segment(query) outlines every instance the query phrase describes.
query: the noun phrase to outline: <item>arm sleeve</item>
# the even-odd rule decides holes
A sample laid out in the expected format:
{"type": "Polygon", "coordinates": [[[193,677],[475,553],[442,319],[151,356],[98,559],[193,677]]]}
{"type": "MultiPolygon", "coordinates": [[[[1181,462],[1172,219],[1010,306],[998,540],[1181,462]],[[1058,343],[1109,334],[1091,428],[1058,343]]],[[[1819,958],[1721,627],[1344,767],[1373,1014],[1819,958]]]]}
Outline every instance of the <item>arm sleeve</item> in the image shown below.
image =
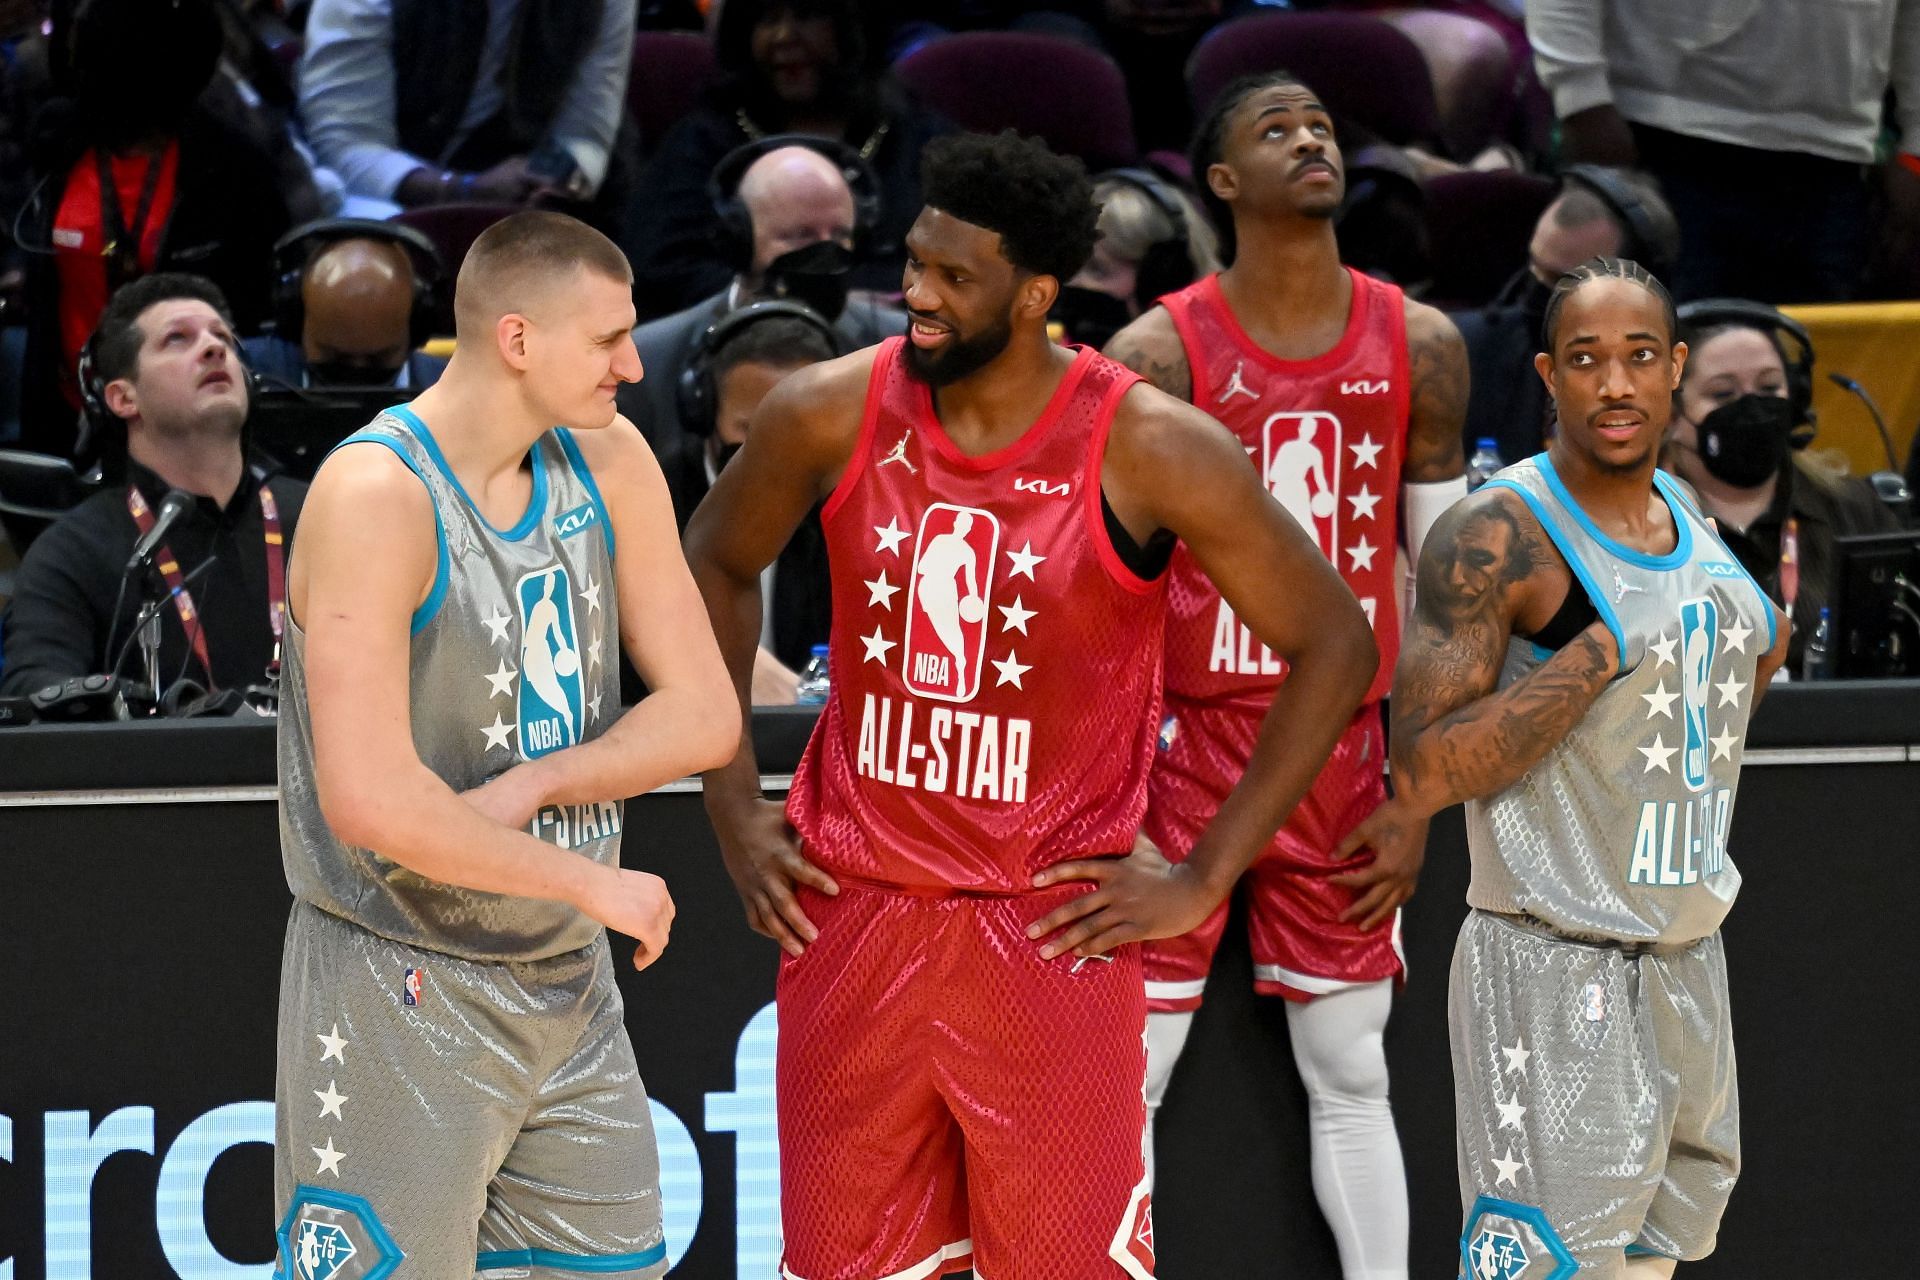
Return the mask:
{"type": "Polygon", "coordinates": [[[432,164],[398,148],[390,0],[315,0],[307,22],[305,52],[299,69],[300,107],[310,145],[322,163],[340,176],[351,193],[388,201],[408,172],[432,164]]]}
{"type": "Polygon", "coordinates": [[[1534,53],[1537,75],[1552,97],[1556,116],[1563,118],[1612,101],[1603,32],[1603,12],[1606,0],[1530,0],[1526,7],[1526,31],[1534,53]]]}
{"type": "Polygon", "coordinates": [[[81,540],[55,526],[35,541],[18,572],[15,595],[7,613],[0,645],[4,645],[4,668],[0,675],[0,695],[21,696],[71,677],[90,674],[105,664],[98,655],[106,640],[99,632],[107,605],[97,606],[85,584],[94,571],[81,540]]]}
{"type": "Polygon", "coordinates": [[[1468,495],[1467,481],[1463,475],[1430,482],[1408,482],[1403,487],[1404,517],[1409,563],[1417,567],[1424,540],[1441,515],[1454,504],[1468,495]]]}
{"type": "Polygon", "coordinates": [[[615,137],[621,120],[632,59],[636,18],[636,0],[604,0],[600,30],[582,61],[568,95],[553,123],[553,139],[568,152],[596,192],[606,176],[615,137]]]}

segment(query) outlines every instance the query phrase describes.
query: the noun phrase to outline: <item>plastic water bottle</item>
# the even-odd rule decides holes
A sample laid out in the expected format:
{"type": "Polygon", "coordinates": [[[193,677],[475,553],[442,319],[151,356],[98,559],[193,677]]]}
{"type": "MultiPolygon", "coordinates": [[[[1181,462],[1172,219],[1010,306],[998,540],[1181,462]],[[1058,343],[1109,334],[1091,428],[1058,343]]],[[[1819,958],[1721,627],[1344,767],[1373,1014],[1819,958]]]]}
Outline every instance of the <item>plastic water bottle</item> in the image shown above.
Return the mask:
{"type": "Polygon", "coordinates": [[[1477,489],[1483,482],[1503,467],[1504,463],[1498,452],[1496,439],[1482,436],[1476,442],[1476,447],[1467,463],[1466,475],[1469,491],[1477,489]]]}
{"type": "Polygon", "coordinates": [[[1804,649],[1802,667],[1802,678],[1806,680],[1823,680],[1832,677],[1831,631],[1830,608],[1822,605],[1817,624],[1804,649]]]}
{"type": "Polygon", "coordinates": [[[795,700],[801,704],[822,704],[826,701],[830,686],[828,663],[828,645],[818,644],[811,647],[810,657],[798,680],[795,700]]]}

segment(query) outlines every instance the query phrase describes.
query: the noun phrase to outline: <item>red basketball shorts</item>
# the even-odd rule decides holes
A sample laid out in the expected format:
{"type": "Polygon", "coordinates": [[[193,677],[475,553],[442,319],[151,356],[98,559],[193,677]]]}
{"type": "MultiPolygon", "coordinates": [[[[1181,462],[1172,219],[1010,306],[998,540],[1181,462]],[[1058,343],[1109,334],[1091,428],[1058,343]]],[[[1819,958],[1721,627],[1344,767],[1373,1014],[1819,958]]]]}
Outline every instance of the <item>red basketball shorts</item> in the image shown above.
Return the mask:
{"type": "MultiPolygon", "coordinates": [[[[1367,704],[1355,716],[1310,790],[1245,878],[1255,990],[1300,1001],[1403,974],[1399,916],[1369,932],[1337,918],[1359,895],[1329,878],[1362,864],[1355,860],[1336,861],[1332,855],[1340,840],[1385,799],[1383,732],[1378,704],[1367,704]]],[[[1257,715],[1171,702],[1149,787],[1145,831],[1170,860],[1184,859],[1242,772],[1260,727],[1257,715]]],[[[1158,1013],[1198,1008],[1206,979],[1229,913],[1226,902],[1187,935],[1144,943],[1143,965],[1149,1009],[1158,1013]]]]}
{"type": "Polygon", "coordinates": [[[1137,948],[1121,948],[1111,960],[1042,959],[1024,929],[1082,888],[1058,888],[1019,897],[918,896],[843,883],[835,899],[802,888],[800,901],[821,934],[800,958],[783,957],[778,986],[777,1092],[786,1280],[916,1280],[972,1266],[986,1280],[1151,1280],[1153,1263],[1151,1214],[1139,1144],[1144,1120],[1144,1000],[1137,948]]]}

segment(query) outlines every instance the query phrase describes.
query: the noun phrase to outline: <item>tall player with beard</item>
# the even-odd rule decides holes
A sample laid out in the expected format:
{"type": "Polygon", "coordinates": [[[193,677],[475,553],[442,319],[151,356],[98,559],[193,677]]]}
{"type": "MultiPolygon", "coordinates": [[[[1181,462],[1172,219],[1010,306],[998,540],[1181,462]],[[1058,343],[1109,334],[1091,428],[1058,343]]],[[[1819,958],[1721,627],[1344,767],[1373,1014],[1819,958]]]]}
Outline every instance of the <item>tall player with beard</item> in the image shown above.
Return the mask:
{"type": "Polygon", "coordinates": [[[751,745],[707,780],[708,807],[752,926],[782,943],[778,1093],[786,1276],[815,1280],[923,1277],[972,1265],[995,1280],[1075,1280],[1152,1274],[1152,1221],[1140,1150],[1145,1009],[1137,941],[1182,933],[1208,916],[1304,792],[1364,691],[1377,661],[1362,611],[1302,531],[1273,504],[1227,432],[1094,352],[1056,347],[1045,337],[1048,306],[1092,250],[1096,209],[1080,164],[1010,134],[948,138],[927,148],[926,205],[907,240],[909,336],[792,375],[766,400],[745,446],[688,528],[688,553],[743,699],[760,609],[759,575],[812,504],[822,501],[836,598],[830,696],[784,810],[761,799],[751,745]],[[1164,564],[1177,537],[1264,642],[1294,666],[1237,789],[1182,867],[1130,847],[1142,813],[1159,706],[1164,564]]]}
{"type": "MultiPolygon", "coordinates": [[[[1444,315],[1340,264],[1332,220],[1343,197],[1342,158],[1326,108],[1291,74],[1281,72],[1246,78],[1223,90],[1196,135],[1193,168],[1221,230],[1228,268],[1169,296],[1114,338],[1107,351],[1164,390],[1205,410],[1234,430],[1277,505],[1304,526],[1368,611],[1382,655],[1372,686],[1314,787],[1250,872],[1249,918],[1257,991],[1286,997],[1294,1055],[1308,1094],[1314,1183],[1348,1277],[1388,1280],[1407,1276],[1406,1184],[1390,1107],[1383,1039],[1393,980],[1401,971],[1397,909],[1412,893],[1423,855],[1425,828],[1408,828],[1356,868],[1335,853],[1341,838],[1385,797],[1381,699],[1390,680],[1399,631],[1393,572],[1397,528],[1416,558],[1425,529],[1466,491],[1459,440],[1469,387],[1464,344],[1444,315]]],[[[1283,657],[1264,647],[1189,555],[1179,552],[1172,563],[1165,659],[1168,706],[1142,840],[1183,859],[1243,774],[1271,699],[1293,678],[1283,657]]],[[[1152,1166],[1152,1122],[1186,1038],[1228,913],[1224,904],[1194,932],[1144,949],[1150,1016],[1146,1156],[1152,1166]]]]}

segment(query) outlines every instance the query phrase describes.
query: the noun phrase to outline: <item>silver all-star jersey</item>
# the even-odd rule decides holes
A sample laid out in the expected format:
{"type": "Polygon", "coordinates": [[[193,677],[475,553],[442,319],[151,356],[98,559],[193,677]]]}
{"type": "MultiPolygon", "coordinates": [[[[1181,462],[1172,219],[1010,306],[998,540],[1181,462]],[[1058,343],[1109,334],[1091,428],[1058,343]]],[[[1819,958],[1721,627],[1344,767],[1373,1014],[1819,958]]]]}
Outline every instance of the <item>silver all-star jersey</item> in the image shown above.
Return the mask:
{"type": "MultiPolygon", "coordinates": [[[[520,762],[599,737],[619,713],[616,600],[612,528],[593,479],[568,431],[550,430],[532,448],[533,490],[526,514],[511,529],[494,529],[476,509],[424,424],[403,406],[389,411],[348,440],[390,447],[425,484],[434,503],[439,558],[430,596],[413,615],[409,670],[412,737],[421,761],[457,792],[476,787],[520,762]]],[[[571,905],[467,890],[426,879],[371,850],[346,845],[329,830],[317,796],[302,632],[292,627],[283,665],[278,750],[283,863],[294,896],[390,939],[475,960],[532,960],[569,952],[593,943],[601,927],[571,905]]],[[[598,803],[545,807],[528,826],[532,835],[607,866],[618,863],[624,800],[611,796],[598,803]]]]}
{"type": "MultiPolygon", "coordinates": [[[[1623,668],[1562,742],[1516,783],[1490,797],[1466,803],[1472,871],[1468,902],[1482,910],[1530,916],[1573,938],[1684,943],[1714,933],[1730,907],[1742,881],[1726,847],[1759,657],[1773,645],[1774,615],[1761,591],[1668,476],[1656,472],[1655,485],[1673,513],[1678,542],[1668,555],[1652,556],[1613,542],[1580,510],[1544,454],[1507,468],[1486,483],[1521,496],[1592,599],[1623,655],[1623,668]]],[[[1526,640],[1513,640],[1501,678],[1503,688],[1552,656],[1526,640]]]]}

